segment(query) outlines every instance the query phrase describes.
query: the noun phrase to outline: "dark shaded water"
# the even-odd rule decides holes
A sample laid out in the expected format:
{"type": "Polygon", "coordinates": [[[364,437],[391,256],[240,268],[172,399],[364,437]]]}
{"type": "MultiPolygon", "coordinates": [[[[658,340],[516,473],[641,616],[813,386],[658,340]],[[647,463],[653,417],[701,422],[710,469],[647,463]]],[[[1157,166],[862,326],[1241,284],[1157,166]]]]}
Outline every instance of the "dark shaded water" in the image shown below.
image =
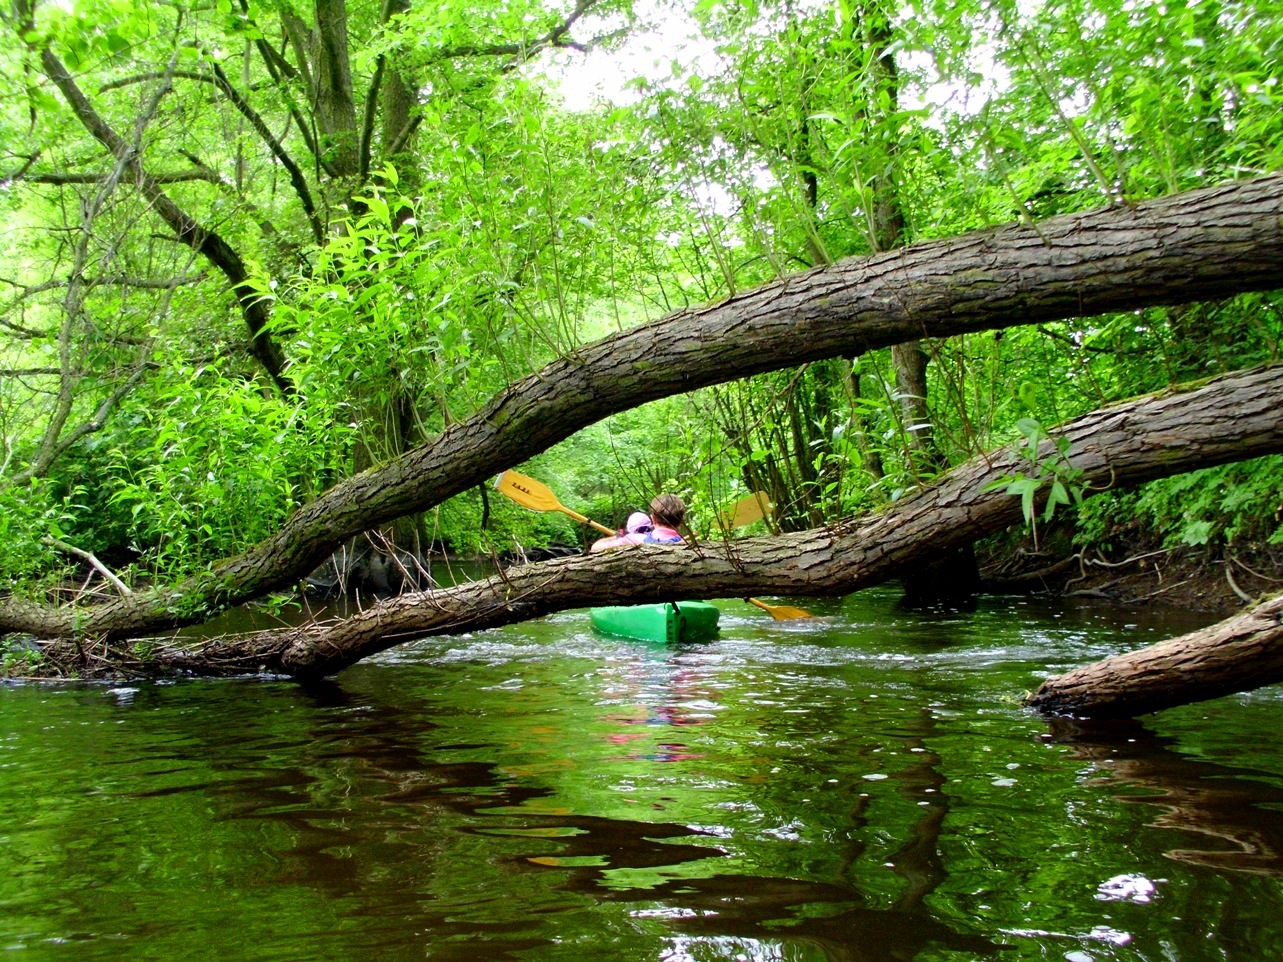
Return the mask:
{"type": "Polygon", "coordinates": [[[810,606],[824,618],[776,624],[741,602],[725,602],[721,638],[699,647],[672,649],[593,636],[584,611],[467,637],[418,641],[313,688],[264,680],[0,688],[0,947],[24,958],[126,959],[915,960],[1267,960],[1283,958],[1283,745],[1277,735],[1283,692],[1275,688],[1093,731],[1044,721],[1018,705],[1043,675],[1195,627],[1138,610],[991,599],[969,614],[904,614],[888,589],[810,606]]]}

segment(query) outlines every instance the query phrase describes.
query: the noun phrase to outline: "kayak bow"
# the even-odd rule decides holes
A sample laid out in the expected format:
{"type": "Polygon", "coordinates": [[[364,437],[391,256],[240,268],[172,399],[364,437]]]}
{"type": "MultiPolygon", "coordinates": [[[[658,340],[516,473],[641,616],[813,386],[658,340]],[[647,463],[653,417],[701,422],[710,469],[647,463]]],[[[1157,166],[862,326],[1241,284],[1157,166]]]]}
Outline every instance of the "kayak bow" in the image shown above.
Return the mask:
{"type": "Polygon", "coordinates": [[[602,607],[590,609],[591,622],[596,629],[604,633],[629,638],[673,644],[706,640],[717,634],[719,609],[708,602],[691,602],[602,607]]]}

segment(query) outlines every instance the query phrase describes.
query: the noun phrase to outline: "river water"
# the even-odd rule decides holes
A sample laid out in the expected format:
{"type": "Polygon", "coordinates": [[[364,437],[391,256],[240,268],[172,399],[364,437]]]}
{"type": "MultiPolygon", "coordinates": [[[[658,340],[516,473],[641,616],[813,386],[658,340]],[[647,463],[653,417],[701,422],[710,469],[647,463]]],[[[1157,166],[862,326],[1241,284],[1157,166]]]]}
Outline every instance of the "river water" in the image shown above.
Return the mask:
{"type": "Polygon", "coordinates": [[[985,598],[974,612],[906,613],[890,588],[829,602],[794,599],[819,614],[813,621],[775,622],[740,601],[725,601],[720,637],[699,646],[673,648],[595,636],[583,610],[475,635],[414,641],[315,687],[268,679],[0,687],[0,949],[30,959],[443,960],[976,960],[1271,960],[1283,957],[1283,745],[1278,736],[1283,690],[1275,688],[1094,729],[1038,718],[1018,702],[1045,675],[1197,627],[1184,615],[1104,604],[985,598]]]}

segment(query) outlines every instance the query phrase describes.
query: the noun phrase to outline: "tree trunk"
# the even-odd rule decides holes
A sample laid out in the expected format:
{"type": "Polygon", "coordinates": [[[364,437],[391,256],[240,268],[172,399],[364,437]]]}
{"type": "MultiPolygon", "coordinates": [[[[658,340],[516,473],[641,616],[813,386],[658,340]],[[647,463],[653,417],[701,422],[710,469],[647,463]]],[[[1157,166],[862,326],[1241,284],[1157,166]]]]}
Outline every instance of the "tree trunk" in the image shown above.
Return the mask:
{"type": "MultiPolygon", "coordinates": [[[[862,24],[867,43],[874,49],[871,67],[877,80],[878,95],[887,101],[874,138],[880,142],[886,160],[872,179],[872,232],[878,250],[887,251],[901,247],[905,239],[905,217],[899,189],[900,146],[899,135],[899,73],[894,51],[895,36],[889,4],[878,0],[864,4],[862,24]]],[[[906,439],[908,468],[915,479],[932,478],[947,469],[950,463],[938,444],[928,402],[928,364],[930,357],[920,338],[893,345],[891,354],[896,380],[897,393],[906,439]]],[[[973,602],[981,581],[973,545],[964,544],[938,554],[902,578],[906,606],[955,605],[973,602]]]]}
{"type": "Polygon", "coordinates": [[[310,39],[311,66],[314,83],[312,94],[315,115],[322,134],[322,147],[329,167],[337,177],[354,177],[360,170],[356,113],[348,46],[347,14],[345,0],[315,0],[315,28],[310,39]]]}
{"type": "Polygon", "coordinates": [[[1283,595],[1279,595],[1247,612],[1197,632],[1103,660],[1048,679],[1025,703],[1047,714],[1064,714],[1088,718],[1125,718],[1283,682],[1283,595]]]}
{"type": "MultiPolygon", "coordinates": [[[[11,599],[0,605],[0,629],[27,631],[42,636],[122,637],[194,622],[303,577],[352,535],[440,503],[533,456],[604,417],[657,399],[754,374],[833,357],[848,357],[922,336],[938,337],[1159,304],[1173,304],[1277,287],[1283,255],[1283,175],[1176,195],[1149,203],[1052,218],[1034,227],[1013,226],[929,242],[811,270],[704,307],[680,310],[656,322],[589,344],[502,391],[483,409],[395,460],[342,482],[293,514],[274,536],[187,582],[72,611],[11,599]]],[[[1258,445],[1235,430],[1228,448],[1215,438],[1206,439],[1207,458],[1190,458],[1189,467],[1242,458],[1258,445]]],[[[992,527],[967,525],[950,532],[950,544],[965,543],[956,531],[983,533],[992,527]]],[[[803,581],[789,590],[830,589],[803,581]]],[[[877,545],[863,549],[878,554],[891,549],[877,545]]],[[[789,541],[783,550],[806,549],[789,541]]]]}
{"type": "MultiPolygon", "coordinates": [[[[491,578],[441,590],[406,595],[373,606],[343,622],[216,640],[199,650],[160,650],[155,663],[169,670],[213,673],[261,670],[304,676],[327,675],[411,638],[479,630],[583,606],[712,597],[740,597],[769,592],[806,595],[841,595],[901,576],[935,556],[1021,521],[1021,500],[988,486],[1029,465],[1016,445],[970,461],[950,472],[941,482],[872,517],[794,534],[677,546],[643,545],[612,552],[575,556],[509,569],[491,578]]],[[[1097,411],[1066,425],[1060,435],[1070,440],[1069,459],[1082,484],[1096,490],[1154,479],[1199,467],[1283,451],[1283,424],[1277,401],[1283,394],[1283,364],[1224,377],[1198,388],[1149,397],[1097,411]]],[[[73,657],[77,647],[65,642],[58,657],[73,657]]],[[[1039,452],[1050,459],[1057,449],[1050,439],[1039,452]]]]}

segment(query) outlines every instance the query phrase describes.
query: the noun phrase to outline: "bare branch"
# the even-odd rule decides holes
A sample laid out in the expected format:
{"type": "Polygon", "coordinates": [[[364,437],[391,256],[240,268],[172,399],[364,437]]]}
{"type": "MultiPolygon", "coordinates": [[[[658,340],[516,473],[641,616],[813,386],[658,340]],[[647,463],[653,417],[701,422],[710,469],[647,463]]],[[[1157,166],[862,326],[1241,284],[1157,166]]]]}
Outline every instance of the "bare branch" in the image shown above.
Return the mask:
{"type": "MultiPolygon", "coordinates": [[[[165,290],[172,287],[199,284],[209,277],[204,271],[200,273],[165,279],[138,277],[121,274],[109,276],[81,279],[84,286],[90,289],[101,286],[116,286],[143,289],[165,290]]],[[[18,289],[17,299],[25,299],[52,290],[66,288],[70,282],[61,280],[51,280],[38,285],[24,285],[16,280],[0,277],[0,284],[6,284],[18,289]]]]}
{"type": "Polygon", "coordinates": [[[88,561],[122,596],[128,596],[132,594],[131,589],[126,585],[91,552],[75,547],[52,536],[46,535],[41,540],[45,544],[88,561]]]}
{"type": "Polygon", "coordinates": [[[23,339],[42,339],[50,337],[50,331],[39,331],[25,327],[11,321],[6,318],[0,317],[0,327],[4,327],[16,334],[23,339]]]}
{"type": "MultiPolygon", "coordinates": [[[[97,184],[106,182],[113,174],[106,172],[44,172],[12,175],[8,180],[12,182],[23,182],[58,186],[71,185],[97,184]]],[[[162,173],[153,176],[153,181],[158,184],[167,184],[197,181],[215,181],[216,176],[207,170],[186,171],[162,173]]]]}
{"type": "Polygon", "coordinates": [[[462,45],[443,48],[435,53],[434,59],[442,60],[487,57],[513,56],[523,60],[529,60],[547,48],[572,49],[585,53],[605,37],[586,42],[578,42],[568,39],[567,34],[576,23],[601,0],[579,0],[574,10],[561,22],[542,35],[514,42],[490,44],[462,45]]]}

